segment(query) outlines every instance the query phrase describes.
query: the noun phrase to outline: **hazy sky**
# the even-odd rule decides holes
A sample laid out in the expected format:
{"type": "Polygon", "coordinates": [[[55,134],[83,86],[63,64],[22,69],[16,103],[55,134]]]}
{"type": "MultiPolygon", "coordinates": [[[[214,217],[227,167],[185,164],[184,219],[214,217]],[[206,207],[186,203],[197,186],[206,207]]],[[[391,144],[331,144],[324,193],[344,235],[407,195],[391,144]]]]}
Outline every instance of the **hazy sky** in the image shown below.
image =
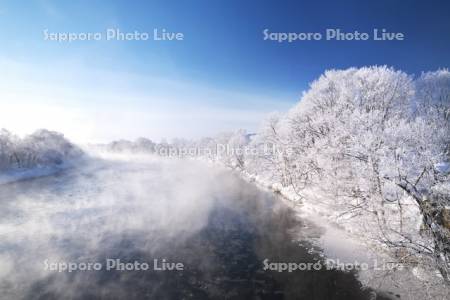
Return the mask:
{"type": "Polygon", "coordinates": [[[280,1],[246,1],[48,1],[0,1],[0,126],[21,134],[28,133],[42,127],[63,132],[70,138],[79,142],[107,141],[112,139],[145,136],[155,140],[165,137],[197,137],[214,134],[219,131],[246,128],[253,131],[269,111],[285,111],[297,101],[309,82],[318,77],[325,69],[378,64],[387,64],[414,74],[443,67],[449,67],[450,39],[450,6],[447,1],[403,1],[394,0],[372,1],[280,1]],[[370,32],[375,28],[404,33],[405,41],[305,41],[293,43],[281,43],[263,40],[263,32],[266,28],[273,32],[323,32],[328,28],[340,28],[346,32],[370,32]],[[103,33],[103,40],[61,42],[44,40],[46,28],[51,33],[103,33]],[[107,28],[116,28],[123,32],[149,32],[150,41],[106,41],[104,37],[107,28]],[[154,28],[184,33],[184,41],[152,41],[154,28]]]}

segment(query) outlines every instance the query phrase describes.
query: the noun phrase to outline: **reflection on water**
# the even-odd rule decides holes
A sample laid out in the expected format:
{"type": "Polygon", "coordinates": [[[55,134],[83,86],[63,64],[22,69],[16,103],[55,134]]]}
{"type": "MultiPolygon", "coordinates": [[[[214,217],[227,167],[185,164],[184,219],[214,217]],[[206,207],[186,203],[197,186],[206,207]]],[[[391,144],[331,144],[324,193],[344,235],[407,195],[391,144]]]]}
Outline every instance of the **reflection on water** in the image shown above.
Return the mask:
{"type": "Polygon", "coordinates": [[[0,294],[6,299],[270,299],[369,299],[371,292],[362,288],[354,273],[332,270],[280,272],[263,270],[263,259],[279,262],[314,262],[323,260],[308,242],[310,223],[307,230],[289,208],[271,194],[261,191],[226,171],[212,169],[195,162],[118,161],[104,162],[56,176],[1,186],[0,231],[0,294]],[[123,262],[148,262],[152,270],[142,271],[92,271],[59,272],[44,270],[44,261],[59,262],[100,262],[104,265],[107,258],[119,259],[123,262]],[[183,263],[184,271],[152,271],[154,259],[183,263]],[[304,242],[293,241],[291,232],[305,232],[304,242]]]}

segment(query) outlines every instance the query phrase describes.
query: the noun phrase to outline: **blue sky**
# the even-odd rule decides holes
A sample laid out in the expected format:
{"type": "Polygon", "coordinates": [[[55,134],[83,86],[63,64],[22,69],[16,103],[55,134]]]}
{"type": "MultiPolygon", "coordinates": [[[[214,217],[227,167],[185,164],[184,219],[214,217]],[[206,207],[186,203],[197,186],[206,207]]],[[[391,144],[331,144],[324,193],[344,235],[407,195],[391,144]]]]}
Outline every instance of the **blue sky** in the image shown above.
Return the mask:
{"type": "Polygon", "coordinates": [[[61,131],[76,141],[105,141],[121,137],[132,138],[142,135],[158,140],[163,137],[172,138],[176,136],[197,137],[213,134],[218,131],[245,128],[256,131],[259,122],[272,110],[285,111],[299,100],[302,91],[326,69],[378,64],[391,66],[414,74],[450,66],[450,5],[448,1],[234,1],[48,1],[0,1],[0,66],[2,70],[0,104],[0,126],[22,134],[40,127],[61,131]],[[264,42],[262,31],[267,28],[272,32],[322,32],[328,28],[338,28],[346,32],[371,32],[375,28],[405,33],[405,41],[302,41],[291,43],[264,42]],[[184,33],[184,41],[91,41],[59,42],[44,40],[43,29],[52,32],[103,32],[108,28],[117,28],[124,32],[132,31],[151,32],[155,28],[184,33]]]}

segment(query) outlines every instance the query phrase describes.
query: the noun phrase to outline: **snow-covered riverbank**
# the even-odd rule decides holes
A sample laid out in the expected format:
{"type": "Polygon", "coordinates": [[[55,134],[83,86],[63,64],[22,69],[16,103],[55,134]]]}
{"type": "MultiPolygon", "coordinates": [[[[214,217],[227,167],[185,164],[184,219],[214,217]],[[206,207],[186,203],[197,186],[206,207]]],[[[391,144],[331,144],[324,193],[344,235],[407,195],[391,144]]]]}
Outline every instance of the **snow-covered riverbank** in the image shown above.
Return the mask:
{"type": "Polygon", "coordinates": [[[279,199],[295,210],[299,218],[308,220],[323,231],[315,241],[325,257],[344,264],[367,264],[369,269],[359,269],[359,278],[364,284],[381,292],[388,297],[406,299],[448,299],[450,295],[450,289],[443,283],[439,273],[432,269],[425,270],[416,264],[399,263],[397,259],[392,257],[392,252],[382,243],[374,237],[374,229],[368,229],[363,226],[360,219],[343,217],[341,211],[330,206],[333,201],[321,198],[321,192],[312,190],[302,190],[301,197],[291,186],[283,187],[279,184],[275,184],[244,171],[235,171],[244,179],[267,191],[280,195],[279,199]]]}
{"type": "Polygon", "coordinates": [[[81,163],[84,155],[83,151],[78,147],[65,138],[63,134],[42,129],[24,137],[20,137],[4,129],[0,129],[0,184],[2,184],[39,177],[52,175],[81,163]]]}
{"type": "Polygon", "coordinates": [[[31,168],[25,169],[16,169],[0,172],[0,185],[4,184],[36,178],[54,175],[65,170],[75,167],[84,162],[83,160],[75,160],[73,161],[67,162],[56,165],[46,166],[39,166],[31,168]]]}

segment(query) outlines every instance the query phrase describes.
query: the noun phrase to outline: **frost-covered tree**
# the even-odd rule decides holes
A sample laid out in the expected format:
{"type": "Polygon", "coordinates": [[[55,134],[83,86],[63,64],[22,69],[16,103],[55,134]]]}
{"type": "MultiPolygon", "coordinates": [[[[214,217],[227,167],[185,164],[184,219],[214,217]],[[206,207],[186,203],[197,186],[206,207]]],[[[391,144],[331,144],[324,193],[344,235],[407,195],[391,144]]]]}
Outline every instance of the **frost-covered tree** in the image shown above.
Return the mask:
{"type": "Polygon", "coordinates": [[[16,155],[17,157],[16,149],[18,138],[5,129],[1,129],[0,132],[0,170],[8,168],[12,166],[17,160],[16,155]]]}
{"type": "Polygon", "coordinates": [[[448,184],[448,178],[436,170],[436,165],[445,165],[448,161],[449,122],[448,117],[449,82],[448,71],[426,73],[416,80],[403,72],[385,67],[371,67],[367,68],[328,71],[312,84],[297,106],[290,111],[286,118],[288,122],[288,134],[262,134],[268,144],[275,140],[279,147],[292,146],[291,154],[277,161],[280,169],[287,169],[292,184],[305,188],[317,186],[336,203],[342,212],[354,216],[363,216],[369,229],[375,227],[381,241],[396,249],[408,250],[403,252],[433,258],[444,277],[448,278],[448,228],[444,225],[447,212],[448,198],[442,196],[436,197],[434,191],[437,187],[448,184]],[[420,236],[416,226],[418,218],[422,219],[429,236],[420,236]]]}
{"type": "Polygon", "coordinates": [[[154,153],[155,151],[156,144],[152,141],[149,139],[142,137],[139,138],[135,140],[133,147],[135,152],[150,153],[154,153]]]}
{"type": "Polygon", "coordinates": [[[42,129],[26,136],[22,139],[12,134],[5,130],[0,130],[0,170],[11,169],[18,169],[31,168],[41,166],[59,165],[71,159],[79,157],[83,154],[82,150],[67,140],[62,134],[55,132],[42,129]]]}

